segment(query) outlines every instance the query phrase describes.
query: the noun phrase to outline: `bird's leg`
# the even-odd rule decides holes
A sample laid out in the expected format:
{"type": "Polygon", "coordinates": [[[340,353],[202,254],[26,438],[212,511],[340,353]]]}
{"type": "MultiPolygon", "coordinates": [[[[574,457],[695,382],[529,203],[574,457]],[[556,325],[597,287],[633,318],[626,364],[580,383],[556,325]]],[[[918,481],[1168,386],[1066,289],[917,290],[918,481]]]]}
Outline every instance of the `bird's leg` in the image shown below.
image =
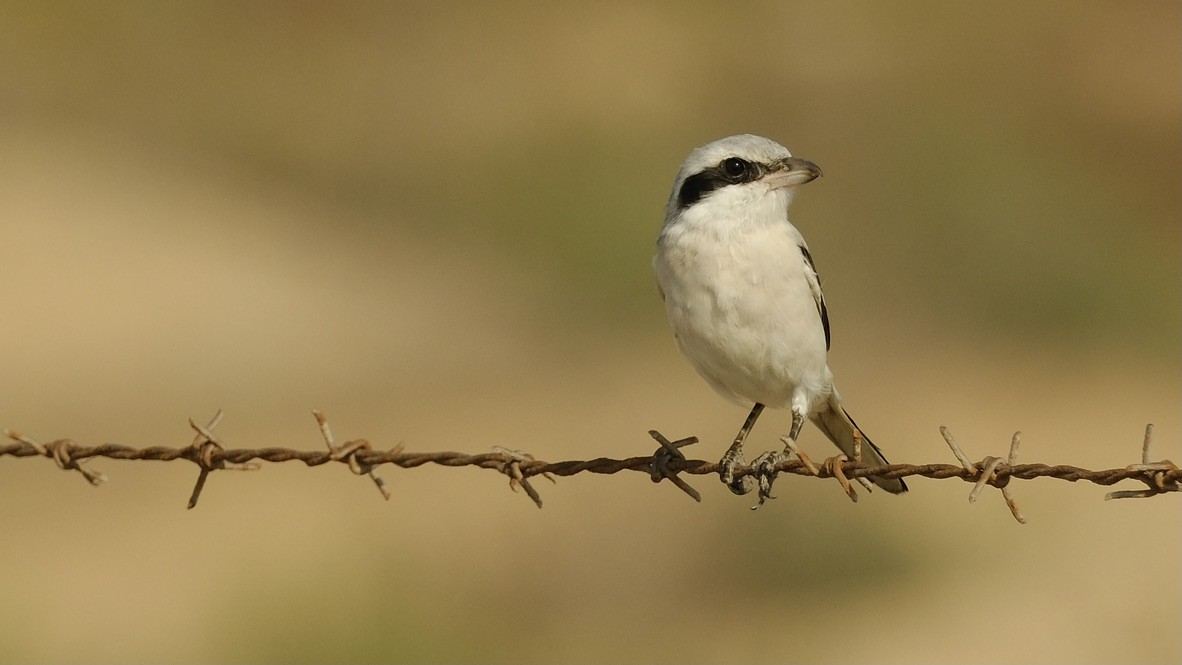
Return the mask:
{"type": "Polygon", "coordinates": [[[778,464],[788,460],[790,453],[795,452],[807,465],[811,464],[795,444],[805,420],[805,410],[795,405],[792,410],[792,424],[789,434],[782,438],[786,448],[783,452],[777,451],[771,451],[763,453],[753,461],[752,465],[755,470],[755,476],[758,487],[758,505],[752,506],[753,510],[759,508],[769,499],[776,498],[771,495],[772,486],[779,472],[776,468],[778,464]]]}
{"type": "Polygon", "coordinates": [[[805,419],[805,415],[803,411],[793,407],[792,414],[792,424],[789,434],[789,438],[794,442],[797,440],[805,419]]]}
{"type": "Polygon", "coordinates": [[[806,418],[804,410],[795,406],[792,408],[792,425],[790,431],[787,436],[781,438],[785,446],[784,455],[795,454],[809,471],[815,475],[819,475],[819,470],[811,460],[796,444],[801,429],[806,418]]]}
{"type": "Polygon", "coordinates": [[[764,408],[763,404],[755,403],[734,441],[719,462],[720,466],[719,474],[722,481],[734,493],[740,495],[749,493],[753,488],[754,483],[749,477],[745,477],[736,482],[733,477],[734,467],[744,463],[742,448],[743,443],[764,408]]]}

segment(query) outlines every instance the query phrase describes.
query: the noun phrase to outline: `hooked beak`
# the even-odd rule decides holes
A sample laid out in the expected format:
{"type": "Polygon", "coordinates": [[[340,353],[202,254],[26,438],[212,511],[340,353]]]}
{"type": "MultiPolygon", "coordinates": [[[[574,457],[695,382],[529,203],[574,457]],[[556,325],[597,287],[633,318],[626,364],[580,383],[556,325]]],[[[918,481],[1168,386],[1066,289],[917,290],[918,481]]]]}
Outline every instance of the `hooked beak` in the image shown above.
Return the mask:
{"type": "Polygon", "coordinates": [[[773,189],[792,187],[807,183],[821,176],[822,172],[819,166],[808,160],[796,157],[790,157],[777,161],[774,169],[764,178],[773,189]]]}

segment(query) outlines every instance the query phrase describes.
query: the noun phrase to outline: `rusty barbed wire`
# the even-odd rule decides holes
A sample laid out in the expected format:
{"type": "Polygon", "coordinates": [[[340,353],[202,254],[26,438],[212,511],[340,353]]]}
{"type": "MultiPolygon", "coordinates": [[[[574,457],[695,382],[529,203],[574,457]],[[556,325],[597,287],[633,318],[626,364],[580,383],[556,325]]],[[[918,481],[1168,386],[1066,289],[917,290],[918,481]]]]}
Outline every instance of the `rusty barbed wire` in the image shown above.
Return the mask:
{"type": "MultiPolygon", "coordinates": [[[[681,449],[698,441],[695,436],[672,441],[653,429],[648,433],[659,445],[652,455],[616,459],[603,457],[547,463],[525,452],[498,447],[487,453],[437,452],[407,452],[402,444],[385,451],[374,450],[365,438],[336,444],[323,412],[313,411],[328,451],[302,450],[278,447],[235,449],[226,447],[213,432],[224,414],[220,411],[204,426],[191,419],[188,424],[197,433],[190,445],[180,448],[163,446],[135,447],[112,443],[90,446],[64,438],[45,443],[9,429],[0,430],[12,443],[0,444],[0,457],[49,457],[60,469],[77,471],[94,486],[107,481],[105,474],[82,465],[92,458],[163,461],[186,460],[199,466],[199,474],[187,507],[195,508],[209,473],[216,470],[258,470],[261,462],[299,461],[312,468],[334,462],[344,463],[355,474],[369,476],[386,500],[391,496],[383,479],[376,474],[376,468],[387,463],[407,469],[429,464],[451,467],[472,466],[494,470],[508,476],[511,490],[523,489],[540,509],[543,500],[529,480],[537,475],[552,480],[581,473],[612,474],[628,470],[648,473],[653,482],[667,480],[698,502],[702,497],[678,474],[703,475],[719,473],[719,463],[686,458],[681,449]]],[[[1105,500],[1148,497],[1182,490],[1182,470],[1169,460],[1153,461],[1150,452],[1154,428],[1150,423],[1145,430],[1140,463],[1119,468],[1092,470],[1070,465],[1017,464],[1021,433],[1015,432],[1006,458],[987,456],[975,463],[970,460],[946,426],[939,430],[960,464],[894,464],[872,467],[838,454],[817,465],[802,450],[785,442],[793,456],[776,464],[769,474],[750,466],[735,467],[734,477],[756,476],[761,488],[761,497],[770,497],[771,484],[779,473],[836,479],[844,492],[855,502],[859,497],[850,480],[854,480],[871,489],[866,477],[901,478],[915,476],[933,479],[957,478],[974,484],[968,499],[974,503],[987,485],[998,488],[1016,521],[1026,522],[1008,488],[1012,479],[1054,478],[1071,482],[1083,481],[1106,486],[1130,479],[1144,483],[1144,489],[1114,491],[1105,495],[1105,500]]],[[[855,457],[859,457],[860,445],[855,445],[855,457]]]]}

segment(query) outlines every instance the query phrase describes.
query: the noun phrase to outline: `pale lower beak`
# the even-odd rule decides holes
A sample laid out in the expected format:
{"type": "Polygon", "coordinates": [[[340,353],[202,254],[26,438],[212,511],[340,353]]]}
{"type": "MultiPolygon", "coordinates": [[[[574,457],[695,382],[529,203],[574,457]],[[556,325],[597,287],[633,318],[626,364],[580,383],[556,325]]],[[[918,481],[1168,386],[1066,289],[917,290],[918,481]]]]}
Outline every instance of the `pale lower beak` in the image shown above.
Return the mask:
{"type": "Polygon", "coordinates": [[[774,188],[791,187],[807,183],[821,176],[822,172],[819,166],[808,160],[795,157],[788,157],[777,162],[777,169],[766,175],[764,179],[774,188]]]}

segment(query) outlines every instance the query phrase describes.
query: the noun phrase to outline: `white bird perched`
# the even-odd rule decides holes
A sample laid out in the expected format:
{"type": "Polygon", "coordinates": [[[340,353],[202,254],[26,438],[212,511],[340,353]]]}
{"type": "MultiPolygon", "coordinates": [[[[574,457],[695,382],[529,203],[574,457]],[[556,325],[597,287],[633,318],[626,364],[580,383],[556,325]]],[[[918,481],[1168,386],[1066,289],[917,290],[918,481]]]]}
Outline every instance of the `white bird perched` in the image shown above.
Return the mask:
{"type": "MultiPolygon", "coordinates": [[[[802,235],[788,220],[787,210],[797,187],[822,175],[815,163],[792,156],[786,148],[767,138],[748,134],[727,137],[691,151],[677,175],[658,242],[654,263],[657,281],[679,348],[703,378],[721,395],[741,405],[755,405],[721,462],[720,478],[738,495],[751,491],[752,482],[734,482],[733,467],[743,464],[742,442],[765,407],[792,409],[792,424],[788,436],[795,443],[805,418],[809,418],[852,460],[857,439],[866,444],[862,458],[875,465],[887,465],[879,449],[864,436],[845,410],[827,364],[830,334],[826,305],[813,261],[802,235]]],[[[784,453],[765,453],[754,462],[760,474],[775,476],[771,469],[784,453]]],[[[891,494],[908,490],[902,479],[874,478],[870,480],[891,494]]],[[[770,479],[761,484],[760,503],[770,496],[770,479]]]]}

